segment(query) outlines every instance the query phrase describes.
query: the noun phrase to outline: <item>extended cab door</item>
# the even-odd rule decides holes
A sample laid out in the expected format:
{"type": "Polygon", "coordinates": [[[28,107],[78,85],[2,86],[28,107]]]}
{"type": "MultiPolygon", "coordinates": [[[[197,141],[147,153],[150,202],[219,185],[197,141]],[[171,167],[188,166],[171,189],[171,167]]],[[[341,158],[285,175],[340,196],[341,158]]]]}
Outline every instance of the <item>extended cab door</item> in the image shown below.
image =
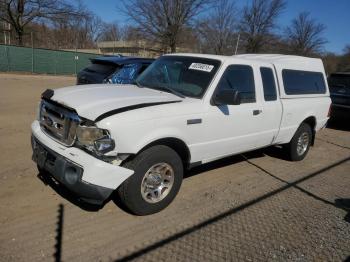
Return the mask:
{"type": "Polygon", "coordinates": [[[260,65],[256,68],[257,72],[256,82],[259,89],[258,103],[261,111],[261,115],[260,116],[264,124],[260,130],[261,134],[257,144],[258,147],[263,147],[267,145],[273,144],[277,136],[279,131],[282,118],[283,110],[282,105],[279,94],[278,85],[276,77],[275,71],[272,65],[267,64],[265,65],[260,65]]]}
{"type": "Polygon", "coordinates": [[[272,68],[262,69],[264,81],[262,79],[259,66],[247,64],[232,64],[227,67],[220,80],[214,93],[224,89],[233,89],[238,91],[241,97],[241,105],[211,105],[206,120],[206,132],[201,135],[206,143],[201,143],[201,148],[203,156],[202,160],[205,162],[227,155],[253,150],[260,147],[270,145],[278,131],[281,118],[281,108],[276,89],[276,84],[272,68]],[[266,90],[266,102],[264,98],[263,81],[268,88],[266,90]]]}

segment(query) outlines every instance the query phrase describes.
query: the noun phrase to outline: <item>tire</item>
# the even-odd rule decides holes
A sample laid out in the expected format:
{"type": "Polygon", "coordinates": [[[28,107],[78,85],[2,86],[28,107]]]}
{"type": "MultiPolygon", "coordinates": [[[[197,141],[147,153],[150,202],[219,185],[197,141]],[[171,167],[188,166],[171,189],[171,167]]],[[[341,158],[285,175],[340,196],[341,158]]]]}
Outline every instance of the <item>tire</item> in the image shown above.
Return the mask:
{"type": "Polygon", "coordinates": [[[302,123],[297,130],[289,144],[286,145],[286,148],[288,156],[291,161],[299,161],[303,160],[306,156],[309,150],[311,144],[312,138],[312,131],[310,125],[306,124],[307,123],[302,123]]]}
{"type": "Polygon", "coordinates": [[[149,148],[143,151],[130,161],[122,165],[125,167],[134,170],[134,174],[130,177],[118,188],[117,193],[122,205],[130,212],[137,215],[147,215],[156,213],[167,207],[173,200],[179,191],[183,177],[183,164],[181,159],[175,151],[169,147],[162,145],[158,145],[149,148]],[[157,172],[154,170],[161,170],[157,172]],[[167,178],[163,180],[164,176],[167,178]]]}
{"type": "Polygon", "coordinates": [[[41,174],[46,174],[47,171],[44,169],[40,167],[38,166],[40,165],[37,165],[37,169],[40,175],[41,174]]]}

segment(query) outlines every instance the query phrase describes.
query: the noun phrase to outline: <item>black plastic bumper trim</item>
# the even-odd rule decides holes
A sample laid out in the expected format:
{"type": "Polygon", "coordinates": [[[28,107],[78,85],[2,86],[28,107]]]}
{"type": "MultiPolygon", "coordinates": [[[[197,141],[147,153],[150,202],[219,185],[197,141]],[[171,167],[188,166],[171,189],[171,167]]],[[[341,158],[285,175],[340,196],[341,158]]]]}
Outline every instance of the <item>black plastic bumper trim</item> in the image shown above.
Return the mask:
{"type": "Polygon", "coordinates": [[[44,164],[43,168],[50,175],[59,183],[67,188],[77,196],[86,202],[94,204],[102,204],[111,195],[114,190],[112,189],[88,183],[82,180],[82,176],[84,171],[83,168],[48,148],[32,136],[32,146],[34,152],[34,143],[35,143],[42,147],[47,153],[47,159],[44,164]],[[72,169],[76,173],[71,175],[72,169]]]}

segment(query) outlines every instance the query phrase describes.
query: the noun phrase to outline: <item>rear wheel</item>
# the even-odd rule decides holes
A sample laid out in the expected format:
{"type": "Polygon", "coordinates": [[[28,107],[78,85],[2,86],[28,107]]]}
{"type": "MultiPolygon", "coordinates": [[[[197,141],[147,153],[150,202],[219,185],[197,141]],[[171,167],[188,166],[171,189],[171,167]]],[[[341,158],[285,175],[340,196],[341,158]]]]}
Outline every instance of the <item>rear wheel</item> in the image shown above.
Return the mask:
{"type": "Polygon", "coordinates": [[[134,170],[135,173],[124,182],[118,189],[118,196],[124,206],[133,213],[139,215],[146,215],[158,212],[166,207],[170,204],[177,194],[181,185],[183,176],[183,165],[180,157],[174,150],[166,146],[158,145],[147,149],[140,153],[133,159],[122,166],[134,170]]]}
{"type": "Polygon", "coordinates": [[[289,144],[286,145],[287,152],[291,161],[299,161],[304,159],[308,152],[311,144],[312,138],[312,131],[310,125],[306,124],[307,123],[302,123],[297,130],[289,144]]]}

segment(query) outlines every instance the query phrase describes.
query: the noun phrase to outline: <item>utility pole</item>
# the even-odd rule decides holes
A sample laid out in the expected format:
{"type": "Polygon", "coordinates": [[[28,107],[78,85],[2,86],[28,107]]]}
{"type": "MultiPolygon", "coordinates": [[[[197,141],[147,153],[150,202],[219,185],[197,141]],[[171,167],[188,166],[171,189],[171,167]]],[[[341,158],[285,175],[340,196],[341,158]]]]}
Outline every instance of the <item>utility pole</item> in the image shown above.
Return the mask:
{"type": "Polygon", "coordinates": [[[235,56],[237,53],[240,39],[240,34],[238,34],[238,36],[235,49],[235,56]]]}
{"type": "Polygon", "coordinates": [[[75,54],[74,58],[75,64],[75,75],[77,75],[77,59],[78,61],[77,50],[78,40],[76,37],[75,50],[75,54]]]}
{"type": "Polygon", "coordinates": [[[11,45],[11,25],[9,22],[8,26],[9,24],[9,28],[8,33],[9,33],[8,38],[8,45],[11,45]]]}
{"type": "Polygon", "coordinates": [[[8,32],[9,36],[8,34],[9,38],[8,36],[9,40],[8,38],[8,44],[11,45],[11,25],[9,22],[8,27],[8,32]]]}
{"type": "Polygon", "coordinates": [[[31,31],[31,40],[32,54],[32,73],[34,73],[34,42],[33,35],[33,31],[31,31]]]}
{"type": "Polygon", "coordinates": [[[11,44],[10,39],[11,39],[10,35],[11,25],[6,23],[5,21],[3,24],[3,27],[4,39],[4,43],[5,45],[9,45],[11,44]]]}

